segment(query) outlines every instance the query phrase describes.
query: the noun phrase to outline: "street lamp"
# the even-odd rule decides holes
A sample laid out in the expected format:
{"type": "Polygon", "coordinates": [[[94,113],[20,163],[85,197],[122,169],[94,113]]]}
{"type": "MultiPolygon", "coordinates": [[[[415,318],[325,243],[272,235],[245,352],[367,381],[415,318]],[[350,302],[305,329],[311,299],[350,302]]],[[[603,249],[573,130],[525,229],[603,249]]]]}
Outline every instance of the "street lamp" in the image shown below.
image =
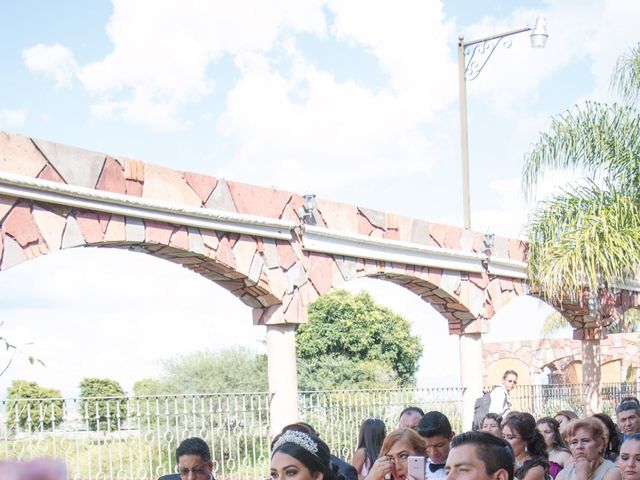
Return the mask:
{"type": "Polygon", "coordinates": [[[459,83],[461,130],[461,140],[463,203],[464,229],[471,229],[469,181],[469,163],[467,113],[466,81],[476,79],[499,44],[508,49],[511,45],[510,36],[529,31],[532,48],[544,48],[548,37],[545,18],[541,16],[537,18],[534,28],[526,27],[483,38],[465,42],[463,36],[459,36],[458,47],[458,61],[459,83]]]}

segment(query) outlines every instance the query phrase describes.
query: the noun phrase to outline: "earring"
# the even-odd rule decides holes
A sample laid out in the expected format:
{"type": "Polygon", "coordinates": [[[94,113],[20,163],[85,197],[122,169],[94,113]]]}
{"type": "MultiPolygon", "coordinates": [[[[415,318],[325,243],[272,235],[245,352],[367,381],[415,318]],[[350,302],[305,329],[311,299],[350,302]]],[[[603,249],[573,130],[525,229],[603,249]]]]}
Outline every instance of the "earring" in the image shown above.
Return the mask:
{"type": "Polygon", "coordinates": [[[524,447],[524,452],[527,453],[528,452],[528,448],[526,444],[524,447]]]}

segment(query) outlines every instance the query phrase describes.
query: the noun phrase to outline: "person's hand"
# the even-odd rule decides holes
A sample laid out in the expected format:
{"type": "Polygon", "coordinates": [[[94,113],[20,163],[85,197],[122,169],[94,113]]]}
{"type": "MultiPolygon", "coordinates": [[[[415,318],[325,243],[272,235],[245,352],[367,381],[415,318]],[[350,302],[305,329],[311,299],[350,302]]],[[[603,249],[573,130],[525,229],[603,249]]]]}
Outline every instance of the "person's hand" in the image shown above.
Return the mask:
{"type": "Polygon", "coordinates": [[[592,474],[598,467],[602,459],[598,458],[590,461],[584,458],[581,458],[575,461],[575,468],[576,478],[579,480],[588,480],[592,474]]]}
{"type": "Polygon", "coordinates": [[[395,463],[392,457],[384,456],[379,456],[374,463],[371,468],[365,480],[384,480],[390,474],[395,474],[395,463]]]}

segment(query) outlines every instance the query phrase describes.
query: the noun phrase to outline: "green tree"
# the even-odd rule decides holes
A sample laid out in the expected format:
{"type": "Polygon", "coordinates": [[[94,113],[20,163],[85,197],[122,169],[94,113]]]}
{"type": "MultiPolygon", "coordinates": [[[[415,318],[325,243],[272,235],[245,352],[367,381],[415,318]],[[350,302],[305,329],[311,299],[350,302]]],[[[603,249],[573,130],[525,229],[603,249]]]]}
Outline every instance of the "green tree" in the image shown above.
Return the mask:
{"type": "Polygon", "coordinates": [[[7,407],[6,412],[8,429],[13,430],[20,428],[31,431],[40,431],[49,429],[61,422],[63,417],[63,403],[60,390],[52,389],[39,386],[36,382],[31,382],[23,380],[13,380],[7,391],[7,407]]]}
{"type": "Polygon", "coordinates": [[[125,392],[117,381],[105,378],[85,378],[80,383],[81,409],[84,418],[90,430],[113,430],[119,427],[119,422],[123,421],[126,416],[124,409],[126,406],[125,392]]]}
{"type": "Polygon", "coordinates": [[[527,227],[529,242],[529,276],[533,289],[542,293],[548,301],[559,302],[566,296],[573,300],[579,299],[585,288],[592,292],[635,278],[640,268],[640,118],[637,108],[638,95],[640,91],[640,44],[619,59],[612,82],[624,99],[624,104],[605,104],[590,102],[575,106],[552,121],[550,130],[543,134],[525,159],[523,186],[529,196],[548,170],[562,168],[581,169],[587,177],[581,184],[569,185],[560,193],[542,202],[531,214],[527,227]]]}
{"type": "Polygon", "coordinates": [[[256,355],[249,349],[242,347],[233,347],[216,352],[208,351],[202,351],[184,355],[179,355],[162,361],[162,369],[160,379],[145,379],[135,383],[134,390],[135,395],[180,394],[236,392],[261,392],[267,390],[267,366],[265,354],[256,355]]]}
{"type": "Polygon", "coordinates": [[[423,349],[418,337],[411,334],[409,322],[385,307],[375,304],[370,295],[364,292],[355,295],[343,290],[338,290],[319,298],[309,306],[309,322],[300,326],[296,336],[300,389],[368,387],[398,385],[407,386],[415,384],[415,375],[423,349]]]}

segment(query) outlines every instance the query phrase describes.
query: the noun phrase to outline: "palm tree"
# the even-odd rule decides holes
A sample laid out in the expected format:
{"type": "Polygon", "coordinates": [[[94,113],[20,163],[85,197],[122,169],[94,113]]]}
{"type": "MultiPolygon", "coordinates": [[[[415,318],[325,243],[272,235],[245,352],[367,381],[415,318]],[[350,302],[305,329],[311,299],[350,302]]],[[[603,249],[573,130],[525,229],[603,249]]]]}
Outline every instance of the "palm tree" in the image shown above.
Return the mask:
{"type": "MultiPolygon", "coordinates": [[[[526,193],[530,196],[547,170],[562,168],[581,169],[586,177],[583,182],[567,186],[564,190],[539,204],[531,214],[526,228],[529,240],[528,274],[532,289],[552,304],[574,303],[592,295],[612,296],[614,287],[637,277],[640,270],[640,117],[637,106],[640,90],[640,43],[619,59],[612,80],[612,86],[618,90],[624,101],[622,105],[591,102],[575,106],[553,120],[549,131],[543,134],[525,159],[523,186],[526,193]]],[[[583,331],[582,351],[583,383],[587,384],[585,404],[588,413],[599,411],[601,374],[599,337],[592,331],[583,331]]],[[[595,319],[602,324],[604,315],[597,313],[595,319]]]]}
{"type": "Polygon", "coordinates": [[[591,102],[575,106],[552,120],[549,131],[542,134],[530,153],[526,156],[522,182],[524,191],[530,196],[546,172],[551,169],[570,168],[583,170],[586,177],[582,182],[567,186],[563,191],[540,203],[530,215],[526,229],[529,240],[529,278],[532,288],[551,303],[559,304],[564,300],[576,301],[581,298],[586,288],[592,292],[622,284],[627,280],[636,278],[640,269],[640,117],[637,107],[640,91],[640,43],[619,59],[612,80],[612,86],[618,90],[625,104],[606,104],[591,102]]]}

